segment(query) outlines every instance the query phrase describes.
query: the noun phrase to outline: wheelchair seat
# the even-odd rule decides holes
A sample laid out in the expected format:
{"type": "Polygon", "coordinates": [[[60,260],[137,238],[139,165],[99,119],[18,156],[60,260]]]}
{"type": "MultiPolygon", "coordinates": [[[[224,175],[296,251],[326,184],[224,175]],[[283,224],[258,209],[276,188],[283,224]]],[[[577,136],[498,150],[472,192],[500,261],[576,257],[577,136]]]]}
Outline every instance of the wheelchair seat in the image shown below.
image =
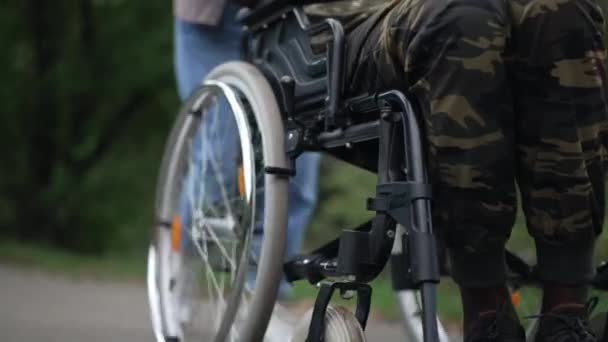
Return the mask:
{"type": "MultiPolygon", "coordinates": [[[[333,18],[311,18],[305,13],[304,6],[319,3],[319,1],[301,0],[291,1],[277,0],[263,3],[253,9],[242,9],[237,18],[245,27],[241,43],[242,59],[254,65],[264,74],[275,93],[289,138],[297,136],[297,141],[287,142],[288,150],[293,157],[305,150],[322,150],[344,161],[373,172],[377,169],[376,155],[378,148],[377,132],[382,108],[381,94],[363,94],[349,98],[345,96],[345,63],[346,39],[341,23],[333,18]],[[350,148],[350,143],[358,142],[356,149],[350,148]],[[343,143],[336,144],[336,138],[343,143]]],[[[397,97],[405,97],[399,93],[397,97]]]]}

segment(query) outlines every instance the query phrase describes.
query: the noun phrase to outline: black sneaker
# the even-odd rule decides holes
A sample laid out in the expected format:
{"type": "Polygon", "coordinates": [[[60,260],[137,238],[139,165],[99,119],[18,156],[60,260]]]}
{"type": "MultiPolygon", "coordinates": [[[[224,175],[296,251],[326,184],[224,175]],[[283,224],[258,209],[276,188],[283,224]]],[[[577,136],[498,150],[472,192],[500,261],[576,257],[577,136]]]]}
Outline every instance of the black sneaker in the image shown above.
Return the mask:
{"type": "Polygon", "coordinates": [[[525,332],[514,311],[511,306],[503,305],[498,311],[491,313],[486,313],[479,316],[477,320],[473,323],[472,328],[465,335],[464,342],[526,342],[525,332]]]}
{"type": "Polygon", "coordinates": [[[539,319],[539,328],[534,342],[597,342],[598,340],[589,323],[589,316],[594,307],[597,302],[592,299],[587,305],[557,308],[551,312],[537,316],[539,319]]]}

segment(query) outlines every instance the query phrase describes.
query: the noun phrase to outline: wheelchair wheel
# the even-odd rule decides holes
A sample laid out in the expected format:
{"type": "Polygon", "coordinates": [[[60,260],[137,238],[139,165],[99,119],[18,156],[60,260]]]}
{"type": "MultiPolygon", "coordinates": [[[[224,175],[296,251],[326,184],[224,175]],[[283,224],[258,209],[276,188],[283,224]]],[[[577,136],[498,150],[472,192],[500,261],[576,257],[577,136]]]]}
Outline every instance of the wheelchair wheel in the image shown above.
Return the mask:
{"type": "MultiPolygon", "coordinates": [[[[323,341],[328,342],[365,342],[366,338],[365,334],[354,314],[347,308],[330,304],[327,308],[325,319],[325,323],[323,341]]],[[[311,309],[305,313],[299,324],[296,325],[289,342],[305,342],[308,335],[309,329],[311,322],[314,308],[311,309]]]]}
{"type": "Polygon", "coordinates": [[[166,148],[157,189],[155,212],[157,221],[148,257],[148,290],[154,332],[158,341],[261,341],[272,312],[281,275],[285,246],[287,199],[287,178],[265,172],[267,167],[288,168],[283,144],[284,132],[279,111],[270,87],[259,71],[249,64],[231,61],[214,69],[203,84],[182,107],[166,148]]]}

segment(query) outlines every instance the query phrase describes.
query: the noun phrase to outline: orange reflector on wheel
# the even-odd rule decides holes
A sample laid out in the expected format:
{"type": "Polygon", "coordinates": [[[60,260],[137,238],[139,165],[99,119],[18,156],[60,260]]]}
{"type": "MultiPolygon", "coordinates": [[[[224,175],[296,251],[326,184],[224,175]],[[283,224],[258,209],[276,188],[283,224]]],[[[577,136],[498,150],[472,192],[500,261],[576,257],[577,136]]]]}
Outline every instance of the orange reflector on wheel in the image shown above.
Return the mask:
{"type": "Polygon", "coordinates": [[[242,200],[245,196],[245,190],[244,171],[243,166],[239,166],[238,169],[238,190],[241,198],[242,200]]]}
{"type": "Polygon", "coordinates": [[[517,308],[519,307],[521,300],[521,296],[520,291],[515,291],[511,293],[511,300],[514,307],[517,308]]]}
{"type": "Polygon", "coordinates": [[[173,251],[178,252],[180,251],[181,247],[181,223],[180,216],[176,215],[175,215],[172,220],[171,225],[171,236],[172,244],[171,244],[173,251]]]}

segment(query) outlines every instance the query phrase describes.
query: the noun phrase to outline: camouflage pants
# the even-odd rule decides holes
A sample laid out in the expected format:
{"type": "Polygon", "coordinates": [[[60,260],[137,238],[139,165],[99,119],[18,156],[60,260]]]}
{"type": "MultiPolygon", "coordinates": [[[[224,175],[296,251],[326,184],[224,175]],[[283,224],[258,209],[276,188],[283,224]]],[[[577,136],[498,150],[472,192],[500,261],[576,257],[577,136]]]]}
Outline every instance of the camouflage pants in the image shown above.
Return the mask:
{"type": "Polygon", "coordinates": [[[409,93],[418,103],[422,111],[428,143],[434,191],[434,223],[449,248],[455,281],[464,286],[486,286],[502,283],[505,279],[504,247],[514,223],[517,205],[516,184],[519,188],[528,229],[536,242],[540,275],[546,281],[579,285],[594,276],[592,264],[594,241],[601,230],[604,212],[604,180],[607,160],[608,126],[605,55],[602,37],[603,18],[599,5],[591,0],[396,0],[366,19],[349,33],[348,48],[347,83],[351,94],[397,88],[409,93]]]}

